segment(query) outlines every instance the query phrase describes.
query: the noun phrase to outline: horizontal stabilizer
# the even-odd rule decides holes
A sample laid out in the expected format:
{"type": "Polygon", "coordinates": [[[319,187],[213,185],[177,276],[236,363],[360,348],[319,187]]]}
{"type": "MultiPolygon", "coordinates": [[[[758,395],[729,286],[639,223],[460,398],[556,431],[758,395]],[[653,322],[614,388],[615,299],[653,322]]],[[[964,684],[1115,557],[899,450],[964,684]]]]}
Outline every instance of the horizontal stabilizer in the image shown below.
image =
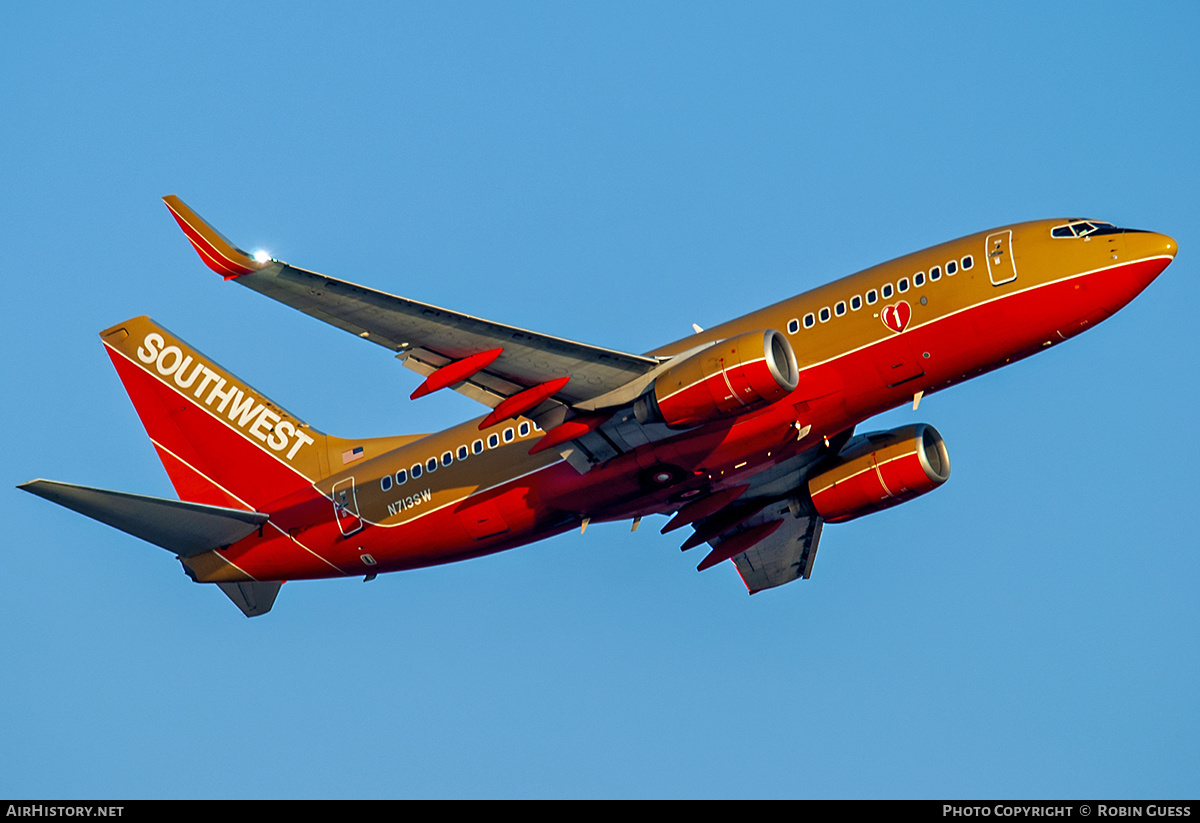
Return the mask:
{"type": "Polygon", "coordinates": [[[188,557],[234,543],[259,529],[269,518],[269,514],[121,492],[39,479],[22,484],[19,488],[68,508],[173,552],[182,557],[188,557]]]}

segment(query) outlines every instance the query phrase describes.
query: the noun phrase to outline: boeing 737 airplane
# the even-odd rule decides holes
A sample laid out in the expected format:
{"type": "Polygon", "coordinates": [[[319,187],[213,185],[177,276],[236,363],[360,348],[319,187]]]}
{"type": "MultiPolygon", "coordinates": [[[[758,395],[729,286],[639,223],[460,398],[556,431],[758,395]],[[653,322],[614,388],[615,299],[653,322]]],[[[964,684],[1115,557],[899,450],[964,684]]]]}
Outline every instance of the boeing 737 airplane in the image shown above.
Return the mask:
{"type": "Polygon", "coordinates": [[[601,348],[485,320],[328,277],[237,248],[173,195],[165,203],[206,265],[224,277],[387,349],[424,379],[411,398],[450,388],[484,404],[488,414],[438,433],[350,440],[325,434],[269,400],[148,317],[132,318],[101,332],[102,341],[181,500],[173,500],[37,479],[20,487],[174,552],[193,581],[217,584],[249,617],[269,611],[284,580],[361,576],[446,563],[505,550],[596,522],[671,515],[662,533],[690,527],[682,549],[709,544],[698,570],[731,560],[751,594],[810,576],[824,523],[843,522],[911,500],[943,484],[951,474],[947,450],[937,430],[923,423],[855,436],[855,427],[872,416],[904,404],[1060,343],[1109,317],[1139,294],[1173,260],[1178,247],[1171,237],[1088,219],[1040,220],[991,229],[901,257],[640,355],[601,348]]]}

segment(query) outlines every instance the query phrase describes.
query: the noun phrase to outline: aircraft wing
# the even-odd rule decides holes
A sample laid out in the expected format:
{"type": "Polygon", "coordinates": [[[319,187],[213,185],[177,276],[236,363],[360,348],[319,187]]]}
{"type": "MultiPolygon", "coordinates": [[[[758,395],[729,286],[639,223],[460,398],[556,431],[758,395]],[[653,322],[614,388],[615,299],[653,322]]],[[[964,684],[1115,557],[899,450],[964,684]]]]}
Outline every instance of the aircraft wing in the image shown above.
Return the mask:
{"type": "Polygon", "coordinates": [[[695,530],[680,548],[686,550],[707,542],[712,549],[696,568],[702,571],[728,559],[733,561],[750,594],[782,585],[797,579],[810,577],[824,520],[818,515],[795,506],[795,498],[791,495],[766,499],[742,496],[750,484],[725,489],[699,499],[680,509],[674,520],[663,528],[663,534],[685,525],[691,525],[695,530]]]}
{"type": "Polygon", "coordinates": [[[742,579],[751,594],[770,588],[776,587],[800,578],[808,579],[811,573],[824,520],[817,516],[803,516],[799,518],[786,517],[782,526],[756,545],[732,558],[742,579]]]}
{"type": "Polygon", "coordinates": [[[206,264],[225,277],[330,324],[396,352],[407,367],[427,377],[441,367],[500,348],[500,354],[485,367],[451,387],[491,408],[527,389],[569,376],[569,381],[552,394],[555,399],[573,407],[624,386],[658,366],[659,360],[584,344],[467,315],[318,274],[275,260],[258,260],[229,242],[178,198],[172,194],[163,200],[206,264]]]}

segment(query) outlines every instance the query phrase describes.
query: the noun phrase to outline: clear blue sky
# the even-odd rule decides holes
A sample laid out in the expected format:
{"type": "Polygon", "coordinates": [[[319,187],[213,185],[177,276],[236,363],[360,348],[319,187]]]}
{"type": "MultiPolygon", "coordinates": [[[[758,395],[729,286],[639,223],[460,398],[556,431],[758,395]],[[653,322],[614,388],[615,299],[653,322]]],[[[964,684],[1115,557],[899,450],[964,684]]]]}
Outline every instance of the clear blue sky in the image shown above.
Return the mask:
{"type": "Polygon", "coordinates": [[[6,4],[0,11],[0,262],[5,287],[2,419],[9,436],[0,492],[5,531],[0,561],[0,797],[783,796],[814,797],[1194,797],[1200,794],[1200,540],[1196,539],[1198,166],[1200,5],[1103,4],[483,4],[6,4]],[[165,496],[173,493],[95,333],[131,315],[148,314],[314,425],[346,437],[432,431],[480,412],[461,396],[407,400],[418,379],[381,350],[225,282],[203,268],[158,198],[176,192],[242,246],[402,295],[635,353],[892,257],[987,227],[1046,216],[1083,215],[1174,234],[1183,252],[1156,284],[1115,318],[1062,347],[884,417],[877,428],[925,420],[946,436],[955,472],[946,487],[895,510],[826,530],[812,579],[749,598],[730,563],[701,574],[656,523],[605,525],[471,563],[360,580],[287,584],[270,616],[247,621],[218,591],[190,583],[169,554],[12,488],[39,476],[165,496]]]}

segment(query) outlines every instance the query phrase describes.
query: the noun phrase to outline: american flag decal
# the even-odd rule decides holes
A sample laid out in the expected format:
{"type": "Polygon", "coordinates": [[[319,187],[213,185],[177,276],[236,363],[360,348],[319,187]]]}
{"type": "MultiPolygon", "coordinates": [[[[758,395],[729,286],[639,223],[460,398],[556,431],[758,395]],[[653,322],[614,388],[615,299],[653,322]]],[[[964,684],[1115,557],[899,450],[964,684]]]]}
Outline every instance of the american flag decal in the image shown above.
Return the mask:
{"type": "Polygon", "coordinates": [[[364,453],[363,447],[360,446],[343,452],[342,457],[343,465],[363,457],[364,453]]]}

